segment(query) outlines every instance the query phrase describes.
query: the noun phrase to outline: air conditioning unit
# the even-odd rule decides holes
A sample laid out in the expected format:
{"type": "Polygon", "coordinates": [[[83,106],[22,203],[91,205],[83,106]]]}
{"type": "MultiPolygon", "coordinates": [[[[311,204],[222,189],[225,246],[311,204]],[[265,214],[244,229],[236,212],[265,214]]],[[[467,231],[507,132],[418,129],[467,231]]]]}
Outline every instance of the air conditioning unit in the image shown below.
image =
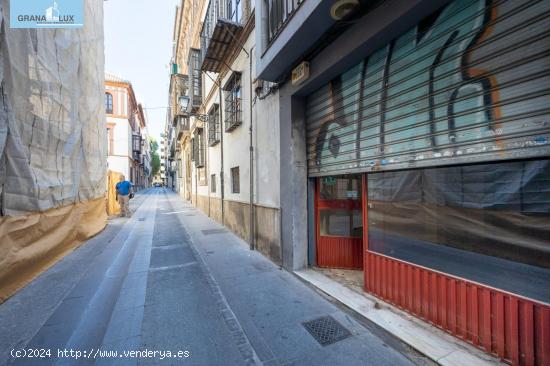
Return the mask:
{"type": "Polygon", "coordinates": [[[305,61],[302,62],[302,63],[295,68],[292,72],[292,85],[299,85],[309,78],[310,72],[309,65],[310,67],[309,62],[305,61]]]}

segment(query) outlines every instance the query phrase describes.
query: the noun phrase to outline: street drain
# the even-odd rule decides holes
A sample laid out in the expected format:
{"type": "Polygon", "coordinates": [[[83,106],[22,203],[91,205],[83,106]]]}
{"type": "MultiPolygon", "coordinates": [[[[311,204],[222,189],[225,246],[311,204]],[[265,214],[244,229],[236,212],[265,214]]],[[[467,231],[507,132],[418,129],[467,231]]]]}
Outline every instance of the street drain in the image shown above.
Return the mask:
{"type": "Polygon", "coordinates": [[[186,214],[183,216],[196,216],[196,214],[186,214]]]}
{"type": "Polygon", "coordinates": [[[138,221],[144,221],[147,219],[145,218],[139,218],[138,221]]]}
{"type": "Polygon", "coordinates": [[[330,316],[325,316],[306,322],[302,323],[308,332],[323,346],[325,346],[337,342],[346,338],[351,335],[350,331],[344,327],[330,316]]]}
{"type": "Polygon", "coordinates": [[[228,231],[225,229],[205,229],[200,231],[205,235],[220,234],[225,233],[228,231]]]}

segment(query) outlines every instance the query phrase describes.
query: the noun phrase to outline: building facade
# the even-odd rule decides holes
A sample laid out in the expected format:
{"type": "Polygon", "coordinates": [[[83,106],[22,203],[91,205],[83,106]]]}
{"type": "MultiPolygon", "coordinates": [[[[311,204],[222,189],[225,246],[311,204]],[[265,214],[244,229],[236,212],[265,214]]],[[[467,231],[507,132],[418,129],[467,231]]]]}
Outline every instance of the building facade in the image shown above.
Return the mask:
{"type": "Polygon", "coordinates": [[[340,7],[340,2],[320,1],[281,2],[276,0],[258,3],[256,13],[257,77],[279,84],[280,205],[282,212],[284,267],[294,270],[309,266],[360,271],[364,290],[514,365],[545,364],[549,361],[550,293],[544,289],[550,288],[550,189],[550,132],[547,85],[550,42],[546,15],[550,3],[522,1],[507,2],[478,0],[357,2],[355,8],[340,7]]]}
{"type": "Polygon", "coordinates": [[[105,109],[107,118],[108,162],[108,169],[121,173],[134,184],[136,189],[148,188],[151,184],[151,155],[146,123],[143,107],[137,101],[132,86],[130,82],[110,74],[105,74],[105,109]]]}
{"type": "Polygon", "coordinates": [[[550,358],[550,225],[550,129],[547,86],[549,69],[548,2],[497,2],[485,0],[418,1],[400,0],[343,2],[302,0],[250,2],[198,1],[183,2],[176,12],[167,135],[169,166],[177,180],[171,188],[273,260],[292,271],[307,267],[347,269],[366,292],[406,311],[514,365],[545,364],[550,358]]]}
{"type": "Polygon", "coordinates": [[[279,191],[273,188],[274,182],[278,182],[278,146],[273,143],[278,137],[276,88],[270,83],[261,83],[255,79],[255,34],[254,1],[207,1],[197,0],[182,3],[176,10],[174,29],[174,51],[170,84],[170,111],[166,134],[175,144],[170,164],[177,181],[174,190],[218,222],[222,223],[255,248],[276,262],[281,263],[279,191]],[[183,111],[180,101],[182,95],[188,98],[188,108],[183,111]]]}

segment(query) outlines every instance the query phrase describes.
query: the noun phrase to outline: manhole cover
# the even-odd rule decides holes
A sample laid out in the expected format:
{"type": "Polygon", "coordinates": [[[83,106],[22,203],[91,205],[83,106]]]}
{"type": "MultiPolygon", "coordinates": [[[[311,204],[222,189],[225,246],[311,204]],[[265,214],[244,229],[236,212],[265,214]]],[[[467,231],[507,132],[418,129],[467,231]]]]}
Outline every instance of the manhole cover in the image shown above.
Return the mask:
{"type": "Polygon", "coordinates": [[[200,231],[205,235],[220,234],[225,233],[228,231],[225,229],[205,229],[200,231]]]}
{"type": "Polygon", "coordinates": [[[345,328],[339,323],[330,316],[327,316],[319,318],[306,322],[302,323],[308,332],[323,346],[334,343],[341,340],[345,339],[351,335],[350,331],[345,328]]]}

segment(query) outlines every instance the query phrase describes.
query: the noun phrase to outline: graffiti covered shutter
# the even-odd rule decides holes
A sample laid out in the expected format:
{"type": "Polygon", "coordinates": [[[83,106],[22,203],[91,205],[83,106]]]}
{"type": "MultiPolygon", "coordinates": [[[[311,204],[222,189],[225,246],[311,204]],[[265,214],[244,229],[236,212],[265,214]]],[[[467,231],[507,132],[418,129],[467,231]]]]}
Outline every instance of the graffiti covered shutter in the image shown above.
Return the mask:
{"type": "Polygon", "coordinates": [[[338,173],[396,169],[543,156],[550,156],[550,1],[527,1],[456,0],[442,9],[332,81],[307,98],[307,137],[308,169],[311,177],[338,173]]]}

